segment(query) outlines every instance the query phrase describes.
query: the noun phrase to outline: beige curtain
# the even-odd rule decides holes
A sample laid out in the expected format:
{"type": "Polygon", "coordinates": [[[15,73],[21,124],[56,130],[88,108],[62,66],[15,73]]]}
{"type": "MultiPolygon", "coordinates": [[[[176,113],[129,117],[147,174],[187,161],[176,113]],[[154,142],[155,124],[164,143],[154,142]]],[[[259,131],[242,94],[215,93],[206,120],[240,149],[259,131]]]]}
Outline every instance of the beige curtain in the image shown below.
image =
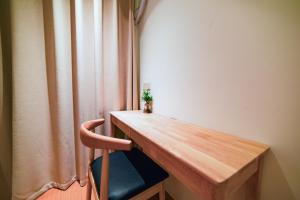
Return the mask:
{"type": "Polygon", "coordinates": [[[12,127],[11,118],[12,108],[11,104],[12,90],[12,80],[11,75],[12,71],[11,66],[11,37],[10,24],[9,1],[0,0],[0,200],[9,200],[11,195],[12,167],[12,137],[11,133],[12,127]]]}
{"type": "MultiPolygon", "coordinates": [[[[12,68],[12,98],[12,158],[12,199],[34,199],[49,188],[53,187],[65,189],[75,180],[80,180],[82,185],[86,183],[87,151],[80,143],[78,131],[80,123],[86,120],[102,117],[106,118],[105,134],[110,134],[109,119],[109,112],[113,110],[125,110],[138,109],[138,73],[136,61],[137,56],[135,48],[137,38],[134,25],[134,1],[114,0],[29,0],[25,1],[11,0],[10,13],[11,29],[6,31],[12,34],[8,39],[11,44],[11,62],[2,67],[6,69],[12,68]]],[[[2,51],[2,57],[6,55],[2,51]]],[[[6,119],[10,119],[9,115],[6,119]]]]}
{"type": "MultiPolygon", "coordinates": [[[[133,10],[134,6],[133,1],[125,1],[121,0],[117,1],[105,0],[103,2],[103,63],[104,75],[103,79],[104,83],[103,93],[104,101],[104,115],[107,120],[109,117],[109,111],[114,110],[127,110],[138,109],[138,83],[137,74],[138,74],[136,62],[136,53],[133,48],[136,39],[135,35],[133,10]]],[[[106,134],[110,134],[110,124],[106,122],[105,126],[106,134]]]]}
{"type": "MultiPolygon", "coordinates": [[[[3,83],[6,78],[8,72],[3,70],[3,65],[4,63],[2,58],[2,54],[0,53],[0,195],[0,199],[9,199],[9,193],[11,190],[11,160],[12,156],[11,149],[11,127],[10,118],[11,108],[9,100],[10,100],[10,96],[11,92],[10,88],[11,86],[10,82],[3,83]],[[7,104],[9,106],[3,106],[7,104]]],[[[2,51],[1,39],[2,37],[0,33],[0,52],[2,51]]],[[[0,32],[1,34],[1,29],[0,32]]]]}

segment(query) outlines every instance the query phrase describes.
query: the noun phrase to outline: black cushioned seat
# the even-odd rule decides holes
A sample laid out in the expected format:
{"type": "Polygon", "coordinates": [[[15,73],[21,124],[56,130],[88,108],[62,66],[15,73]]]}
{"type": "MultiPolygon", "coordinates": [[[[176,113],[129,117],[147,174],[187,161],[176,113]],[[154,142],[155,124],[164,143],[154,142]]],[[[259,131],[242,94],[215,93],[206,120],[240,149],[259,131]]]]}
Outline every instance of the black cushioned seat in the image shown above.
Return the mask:
{"type": "MultiPolygon", "coordinates": [[[[136,195],[158,183],[164,180],[170,175],[166,172],[143,153],[134,147],[131,151],[120,151],[114,152],[110,154],[109,169],[109,200],[126,200],[136,195]]],[[[93,175],[97,189],[98,195],[100,188],[100,180],[101,172],[102,156],[93,161],[91,166],[93,175]]]]}

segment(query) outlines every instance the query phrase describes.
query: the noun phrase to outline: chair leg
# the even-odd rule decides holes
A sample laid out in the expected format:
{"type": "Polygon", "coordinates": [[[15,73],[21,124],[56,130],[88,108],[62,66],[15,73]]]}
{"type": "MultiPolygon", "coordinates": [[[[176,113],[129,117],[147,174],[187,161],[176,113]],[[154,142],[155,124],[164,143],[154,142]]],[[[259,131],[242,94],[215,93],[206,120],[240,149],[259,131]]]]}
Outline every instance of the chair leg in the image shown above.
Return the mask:
{"type": "Polygon", "coordinates": [[[161,186],[161,188],[159,192],[159,200],[165,200],[165,192],[164,183],[162,183],[161,186]]]}
{"type": "Polygon", "coordinates": [[[91,200],[91,197],[92,187],[89,179],[87,185],[86,199],[87,200],[91,200]]]}

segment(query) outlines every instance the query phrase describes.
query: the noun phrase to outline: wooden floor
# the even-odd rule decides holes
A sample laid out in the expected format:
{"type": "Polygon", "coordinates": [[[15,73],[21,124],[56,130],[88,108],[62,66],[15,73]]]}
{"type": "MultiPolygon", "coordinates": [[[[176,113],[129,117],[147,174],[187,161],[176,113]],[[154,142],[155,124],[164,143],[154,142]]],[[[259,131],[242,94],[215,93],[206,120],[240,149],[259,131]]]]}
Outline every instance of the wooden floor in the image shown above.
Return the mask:
{"type": "MultiPolygon", "coordinates": [[[[38,200],[86,200],[86,185],[85,187],[81,187],[78,182],[74,182],[66,191],[64,191],[57,189],[51,189],[49,190],[37,199],[38,200]]],[[[150,199],[151,200],[159,200],[158,195],[157,195],[150,199]]],[[[166,200],[172,200],[172,199],[167,193],[166,196],[166,200]]],[[[94,200],[94,197],[92,193],[92,200],[94,200]]]]}
{"type": "MultiPolygon", "coordinates": [[[[81,187],[77,181],[76,181],[65,191],[57,189],[51,189],[38,198],[38,200],[86,200],[86,185],[85,187],[81,187]]],[[[92,199],[94,199],[93,197],[92,199]]]]}

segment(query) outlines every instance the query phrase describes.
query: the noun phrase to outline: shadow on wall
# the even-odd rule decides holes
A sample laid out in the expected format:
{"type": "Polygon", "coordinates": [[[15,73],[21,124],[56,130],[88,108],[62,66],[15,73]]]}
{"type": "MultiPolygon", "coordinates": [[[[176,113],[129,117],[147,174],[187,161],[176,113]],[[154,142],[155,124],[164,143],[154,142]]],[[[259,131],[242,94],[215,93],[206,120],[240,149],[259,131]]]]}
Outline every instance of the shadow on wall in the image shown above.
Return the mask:
{"type": "Polygon", "coordinates": [[[270,199],[275,196],[279,200],[283,199],[296,200],[296,198],[287,180],[283,170],[281,167],[279,162],[272,150],[272,146],[271,148],[271,152],[270,150],[265,157],[263,165],[263,174],[261,186],[261,199],[264,200],[270,199]]]}
{"type": "Polygon", "coordinates": [[[10,2],[7,0],[1,0],[0,3],[0,68],[0,105],[0,168],[0,200],[7,200],[11,199],[12,175],[12,127],[11,121],[12,117],[12,104],[11,100],[12,94],[12,61],[11,52],[12,48],[11,41],[11,31],[10,12],[10,2]]]}

